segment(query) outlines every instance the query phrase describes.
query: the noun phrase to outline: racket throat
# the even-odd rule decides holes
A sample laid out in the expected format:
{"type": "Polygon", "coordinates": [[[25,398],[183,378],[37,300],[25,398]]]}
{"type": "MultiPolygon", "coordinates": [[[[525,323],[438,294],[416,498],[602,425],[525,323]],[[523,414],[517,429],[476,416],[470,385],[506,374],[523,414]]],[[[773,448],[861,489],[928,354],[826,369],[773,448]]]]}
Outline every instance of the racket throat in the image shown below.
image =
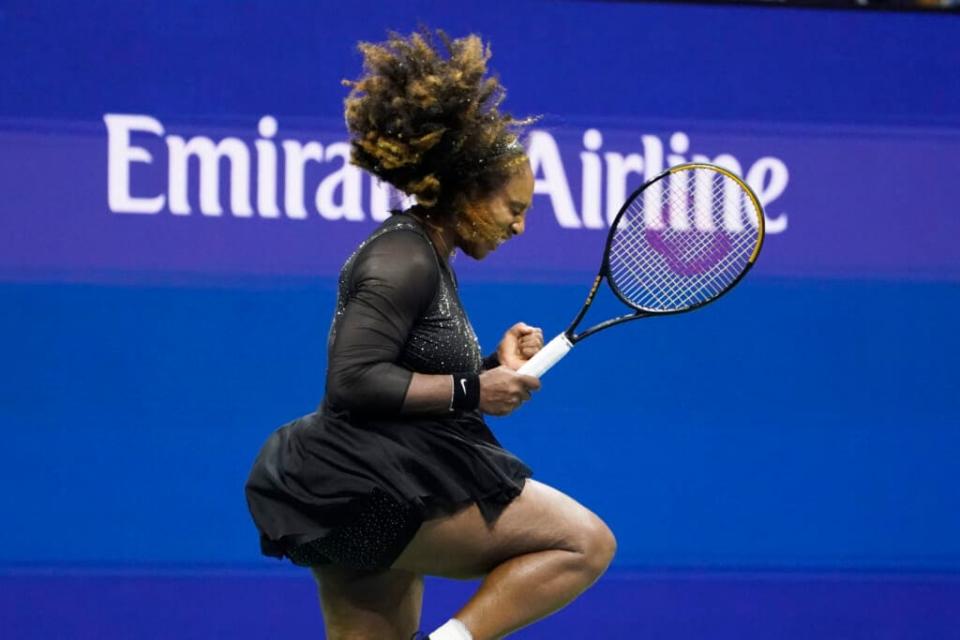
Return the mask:
{"type": "Polygon", "coordinates": [[[565,356],[572,349],[573,344],[564,331],[555,337],[549,342],[536,354],[521,367],[517,372],[521,374],[533,376],[538,378],[545,374],[550,368],[565,356]]]}

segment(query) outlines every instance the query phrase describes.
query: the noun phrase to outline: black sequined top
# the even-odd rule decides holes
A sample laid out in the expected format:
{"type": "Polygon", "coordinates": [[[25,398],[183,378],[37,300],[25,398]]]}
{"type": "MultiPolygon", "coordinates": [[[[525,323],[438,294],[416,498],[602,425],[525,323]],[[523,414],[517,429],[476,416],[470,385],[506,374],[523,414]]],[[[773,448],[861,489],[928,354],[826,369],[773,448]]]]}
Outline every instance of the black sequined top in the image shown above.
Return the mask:
{"type": "Polygon", "coordinates": [[[412,373],[439,374],[480,371],[482,364],[479,342],[459,300],[453,273],[437,255],[425,232],[415,219],[407,215],[396,215],[384,222],[348,259],[340,275],[336,310],[328,341],[327,404],[332,411],[347,411],[353,414],[399,414],[412,373]]]}

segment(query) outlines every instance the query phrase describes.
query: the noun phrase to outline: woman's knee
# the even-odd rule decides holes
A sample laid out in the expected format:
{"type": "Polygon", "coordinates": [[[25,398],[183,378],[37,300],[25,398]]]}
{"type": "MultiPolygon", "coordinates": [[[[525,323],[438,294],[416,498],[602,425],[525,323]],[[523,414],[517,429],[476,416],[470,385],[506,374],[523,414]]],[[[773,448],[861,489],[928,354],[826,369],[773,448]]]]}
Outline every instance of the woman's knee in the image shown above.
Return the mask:
{"type": "Polygon", "coordinates": [[[615,554],[617,546],[616,538],[613,533],[603,520],[591,513],[589,517],[582,519],[575,536],[575,542],[582,570],[595,579],[604,573],[610,564],[615,554]]]}
{"type": "Polygon", "coordinates": [[[606,523],[591,511],[571,498],[551,487],[529,480],[525,492],[529,489],[529,497],[534,504],[532,517],[526,521],[538,521],[543,525],[537,528],[544,549],[560,549],[573,552],[568,560],[575,563],[575,568],[594,580],[603,574],[613,559],[617,545],[614,535],[606,523]]]}

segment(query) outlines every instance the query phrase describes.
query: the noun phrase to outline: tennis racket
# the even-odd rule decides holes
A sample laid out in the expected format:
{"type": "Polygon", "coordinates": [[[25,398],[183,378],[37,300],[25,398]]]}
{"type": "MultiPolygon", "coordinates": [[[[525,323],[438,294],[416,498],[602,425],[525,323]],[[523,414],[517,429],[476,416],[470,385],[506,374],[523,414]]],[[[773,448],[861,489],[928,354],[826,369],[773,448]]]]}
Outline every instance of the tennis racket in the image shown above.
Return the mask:
{"type": "Polygon", "coordinates": [[[519,369],[518,373],[540,377],[569,352],[576,343],[604,329],[636,319],[691,311],[718,299],[736,285],[755,263],[764,239],[764,214],[758,198],[742,179],[722,167],[704,163],[691,163],[672,167],[647,182],[633,192],[614,218],[607,238],[600,269],[583,307],[566,330],[554,338],[519,369]],[[617,297],[633,311],[576,332],[577,327],[589,309],[604,278],[617,297]]]}

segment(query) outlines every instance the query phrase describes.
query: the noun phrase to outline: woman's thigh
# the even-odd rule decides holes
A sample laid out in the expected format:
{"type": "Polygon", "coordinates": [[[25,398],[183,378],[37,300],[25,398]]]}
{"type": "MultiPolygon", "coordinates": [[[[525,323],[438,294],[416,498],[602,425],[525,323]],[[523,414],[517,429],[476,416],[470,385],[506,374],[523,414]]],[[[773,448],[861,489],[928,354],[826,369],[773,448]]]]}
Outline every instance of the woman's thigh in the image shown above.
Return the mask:
{"type": "Polygon", "coordinates": [[[405,570],[362,571],[332,566],[324,566],[311,569],[318,584],[327,640],[408,640],[419,627],[423,593],[423,581],[420,575],[405,570]]]}
{"type": "Polygon", "coordinates": [[[484,575],[506,560],[519,555],[550,549],[561,549],[575,552],[590,553],[598,546],[613,547],[613,537],[606,525],[593,513],[568,496],[544,484],[528,479],[521,494],[507,506],[492,526],[487,524],[475,504],[450,516],[425,522],[392,567],[423,574],[455,578],[472,578],[484,575]]]}

